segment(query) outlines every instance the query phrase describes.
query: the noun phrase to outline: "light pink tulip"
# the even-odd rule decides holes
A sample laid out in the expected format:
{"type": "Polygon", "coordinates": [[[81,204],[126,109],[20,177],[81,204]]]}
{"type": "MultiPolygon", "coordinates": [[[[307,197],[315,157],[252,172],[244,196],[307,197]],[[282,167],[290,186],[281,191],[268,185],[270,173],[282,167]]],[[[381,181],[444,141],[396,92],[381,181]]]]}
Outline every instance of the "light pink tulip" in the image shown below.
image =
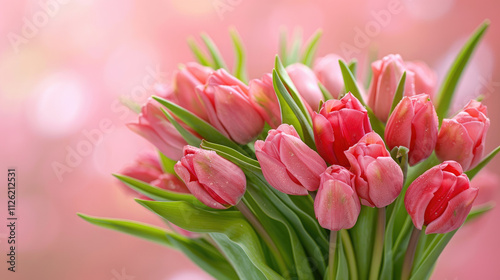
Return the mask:
{"type": "Polygon", "coordinates": [[[181,67],[181,69],[174,74],[174,88],[173,95],[175,103],[188,110],[205,120],[208,120],[207,113],[196,92],[196,87],[203,85],[207,82],[209,76],[213,71],[211,68],[205,67],[195,62],[191,62],[181,67]]]}
{"type": "Polygon", "coordinates": [[[419,61],[406,62],[406,68],[414,73],[415,94],[420,94],[424,93],[429,95],[431,99],[433,99],[437,89],[437,76],[436,72],[423,62],[419,61]]]}
{"type": "Polygon", "coordinates": [[[184,182],[191,193],[207,206],[217,209],[225,209],[238,203],[245,192],[246,188],[246,179],[242,170],[233,163],[221,157],[216,152],[201,149],[190,146],[184,146],[184,155],[179,162],[176,163],[174,167],[175,171],[184,182]]]}
{"type": "Polygon", "coordinates": [[[367,112],[358,100],[349,92],[341,100],[328,100],[322,106],[320,112],[313,117],[313,127],[316,146],[319,154],[330,164],[338,164],[349,168],[349,163],[344,153],[350,147],[355,144],[367,133],[372,131],[367,112]]]}
{"type": "Polygon", "coordinates": [[[248,87],[243,83],[228,73],[223,69],[219,69],[210,76],[206,85],[197,88],[198,93],[206,108],[209,121],[213,126],[226,136],[240,144],[247,144],[260,134],[265,122],[250,100],[248,87]]]}
{"type": "Polygon", "coordinates": [[[310,148],[301,140],[293,126],[282,124],[275,130],[270,130],[265,141],[258,140],[255,144],[256,155],[261,167],[264,176],[271,186],[282,192],[293,195],[307,195],[309,191],[314,191],[318,189],[320,181],[320,175],[327,167],[325,162],[315,151],[310,148]]]}
{"type": "Polygon", "coordinates": [[[318,85],[318,80],[313,72],[310,68],[305,65],[299,63],[295,63],[290,65],[286,67],[286,70],[296,88],[298,92],[305,101],[310,107],[314,112],[318,109],[320,101],[323,100],[323,95],[318,85]]]}
{"type": "Polygon", "coordinates": [[[335,54],[330,54],[317,60],[314,66],[314,71],[318,79],[324,86],[332,95],[336,100],[342,93],[343,95],[344,83],[342,73],[339,64],[339,60],[343,58],[335,54]]]}
{"type": "Polygon", "coordinates": [[[409,164],[414,165],[430,156],[434,149],[436,144],[438,132],[438,118],[431,100],[427,94],[421,94],[409,97],[405,96],[396,107],[388,120],[385,132],[385,140],[390,151],[397,146],[403,146],[409,148],[409,164]]]}
{"type": "Polygon", "coordinates": [[[172,124],[168,120],[160,108],[160,104],[150,98],[142,108],[138,118],[138,123],[128,123],[127,127],[146,139],[154,145],[166,156],[171,159],[176,160],[180,159],[182,155],[182,149],[187,143],[172,124]]]}
{"type": "Polygon", "coordinates": [[[424,225],[428,227],[425,229],[426,234],[439,233],[446,233],[459,228],[464,222],[469,212],[478,193],[478,189],[470,185],[468,177],[464,174],[460,164],[454,161],[446,161],[426,171],[409,186],[405,196],[405,206],[417,229],[421,229],[424,225]]]}
{"type": "Polygon", "coordinates": [[[387,121],[397,87],[404,71],[406,71],[405,91],[404,96],[411,96],[415,95],[415,82],[414,73],[405,67],[405,64],[399,54],[395,55],[391,54],[372,63],[373,76],[368,95],[368,105],[373,111],[376,117],[385,123],[387,121]]]}
{"type": "Polygon", "coordinates": [[[319,223],[322,227],[330,230],[337,231],[344,229],[349,229],[355,225],[361,209],[360,202],[354,187],[355,180],[353,174],[343,167],[336,165],[332,165],[326,169],[326,171],[320,175],[320,186],[314,201],[314,210],[319,223]]]}
{"type": "Polygon", "coordinates": [[[361,138],[358,143],[345,152],[351,166],[350,170],[356,177],[356,191],[363,205],[380,208],[384,207],[392,203],[400,193],[403,185],[403,173],[400,167],[391,157],[389,153],[386,149],[383,141],[379,135],[374,132],[370,132],[361,138]]]}
{"type": "MultiPolygon", "coordinates": [[[[139,154],[132,164],[126,166],[121,170],[117,173],[145,182],[146,183],[150,183],[160,177],[163,173],[157,154],[150,152],[139,154]]],[[[123,183],[121,184],[126,187],[126,190],[130,190],[130,192],[136,194],[136,192],[131,190],[128,186],[123,183]]]]}
{"type": "Polygon", "coordinates": [[[273,128],[277,128],[281,123],[281,114],[278,99],[274,90],[273,84],[273,80],[272,75],[268,73],[264,75],[261,79],[255,79],[250,81],[249,85],[249,89],[250,99],[254,106],[268,124],[273,128]]]}
{"type": "Polygon", "coordinates": [[[178,178],[175,175],[167,173],[165,173],[160,175],[157,179],[151,182],[151,186],[152,185],[165,190],[174,192],[179,193],[190,193],[190,192],[184,183],[178,178]]]}
{"type": "Polygon", "coordinates": [[[487,115],[487,108],[478,101],[471,100],[460,113],[451,119],[444,119],[439,133],[436,148],[436,154],[440,160],[454,160],[461,164],[462,168],[467,171],[473,168],[479,163],[483,156],[487,131],[490,125],[490,121],[487,115]]]}

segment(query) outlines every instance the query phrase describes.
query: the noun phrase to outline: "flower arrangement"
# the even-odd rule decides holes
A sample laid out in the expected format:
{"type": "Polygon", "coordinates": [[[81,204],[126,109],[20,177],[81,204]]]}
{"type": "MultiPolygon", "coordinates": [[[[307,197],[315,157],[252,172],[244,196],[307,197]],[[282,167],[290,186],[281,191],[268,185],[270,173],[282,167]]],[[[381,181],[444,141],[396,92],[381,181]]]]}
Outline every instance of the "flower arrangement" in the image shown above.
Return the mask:
{"type": "Polygon", "coordinates": [[[116,230],[178,249],[216,279],[428,279],[440,254],[457,230],[468,220],[487,212],[488,207],[471,207],[479,191],[469,182],[499,151],[500,147],[483,157],[489,121],[486,107],[478,100],[471,100],[457,115],[448,114],[454,90],[471,55],[488,26],[486,21],[476,31],[458,55],[439,90],[434,72],[421,62],[406,62],[398,55],[389,55],[372,63],[371,81],[367,94],[355,77],[356,61],[347,63],[334,54],[318,59],[311,68],[320,32],[311,37],[300,58],[296,49],[288,52],[285,43],[272,72],[247,83],[242,42],[236,32],[231,33],[237,56],[233,74],[229,73],[224,61],[210,38],[203,36],[209,55],[195,42],[190,45],[198,61],[187,63],[175,73],[172,83],[163,87],[142,106],[137,122],[128,124],[129,128],[156,146],[158,154],[140,155],[134,164],[125,168],[117,178],[140,197],[136,201],[163,219],[170,230],[131,221],[100,218],[79,214],[84,219],[96,225],[116,230]]]}

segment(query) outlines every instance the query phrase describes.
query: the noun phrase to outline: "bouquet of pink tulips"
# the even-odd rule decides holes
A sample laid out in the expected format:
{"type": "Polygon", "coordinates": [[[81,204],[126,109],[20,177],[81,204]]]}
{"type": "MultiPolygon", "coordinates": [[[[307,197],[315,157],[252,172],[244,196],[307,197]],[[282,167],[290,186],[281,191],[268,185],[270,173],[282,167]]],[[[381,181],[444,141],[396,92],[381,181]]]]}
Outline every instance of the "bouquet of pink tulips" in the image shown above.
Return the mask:
{"type": "Polygon", "coordinates": [[[465,222],[486,212],[490,207],[471,207],[479,191],[469,181],[496,155],[500,147],[483,157],[489,121],[486,107],[478,100],[471,100],[459,113],[449,112],[454,91],[467,62],[488,26],[487,22],[479,27],[460,52],[439,89],[434,72],[422,62],[406,62],[398,55],[389,55],[372,63],[367,94],[355,77],[356,62],[347,63],[334,54],[313,61],[320,33],[313,34],[302,53],[282,47],[272,72],[247,83],[242,43],[235,31],[231,33],[236,52],[236,64],[231,75],[213,42],[206,36],[202,37],[208,52],[192,41],[190,45],[198,61],[181,66],[170,83],[164,86],[142,106],[137,122],[128,124],[129,128],[156,146],[158,153],[140,155],[136,162],[115,176],[139,197],[136,201],[163,219],[167,229],[130,221],[80,216],[91,223],[130,234],[180,250],[201,268],[217,279],[429,279],[440,254],[455,233],[465,222]]]}

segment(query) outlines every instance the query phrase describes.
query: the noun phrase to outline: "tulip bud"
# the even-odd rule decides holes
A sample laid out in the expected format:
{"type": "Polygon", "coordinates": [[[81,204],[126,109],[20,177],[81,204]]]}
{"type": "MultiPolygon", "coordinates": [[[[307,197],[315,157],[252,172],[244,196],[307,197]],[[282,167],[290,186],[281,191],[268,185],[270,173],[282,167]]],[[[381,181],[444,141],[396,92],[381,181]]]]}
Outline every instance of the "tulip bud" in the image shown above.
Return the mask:
{"type": "Polygon", "coordinates": [[[326,56],[317,60],[314,66],[314,71],[318,79],[331,94],[334,99],[339,99],[338,98],[343,92],[344,87],[344,83],[342,73],[339,64],[339,60],[343,59],[335,54],[330,54],[326,56]]]}
{"type": "Polygon", "coordinates": [[[439,122],[434,107],[427,94],[421,94],[410,97],[405,96],[396,107],[388,120],[385,132],[385,140],[390,151],[397,146],[403,146],[409,148],[409,164],[414,165],[430,156],[436,144],[437,139],[439,122]]]}
{"type": "Polygon", "coordinates": [[[286,124],[282,124],[275,130],[270,130],[265,141],[258,140],[255,144],[256,155],[261,167],[264,176],[271,186],[284,193],[292,195],[307,195],[309,191],[314,191],[318,189],[320,181],[320,175],[327,167],[323,159],[313,150],[306,145],[300,138],[293,126],[286,124]]]}
{"type": "Polygon", "coordinates": [[[219,69],[210,76],[207,83],[204,87],[198,87],[197,91],[207,110],[208,118],[210,123],[223,134],[240,144],[247,144],[260,134],[264,125],[264,121],[258,111],[254,108],[249,96],[249,90],[247,86],[228,73],[223,69],[219,69]]]}
{"type": "Polygon", "coordinates": [[[126,176],[148,183],[153,181],[163,174],[163,172],[157,155],[150,152],[139,154],[133,163],[123,168],[119,173],[126,176]]]}
{"type": "Polygon", "coordinates": [[[322,106],[320,112],[313,117],[313,127],[316,146],[319,154],[330,164],[338,164],[349,168],[349,163],[344,153],[350,147],[355,144],[367,133],[372,131],[367,112],[360,102],[349,92],[341,100],[328,100],[322,106]]]}
{"type": "Polygon", "coordinates": [[[414,73],[406,68],[404,62],[399,54],[394,55],[385,56],[382,60],[378,60],[372,63],[373,76],[368,95],[368,105],[373,111],[376,117],[383,122],[387,121],[397,87],[404,71],[406,71],[405,89],[404,96],[411,96],[415,95],[415,82],[414,73]]]}
{"type": "Polygon", "coordinates": [[[451,119],[444,119],[439,133],[435,150],[437,155],[440,160],[454,160],[461,164],[463,170],[469,170],[475,167],[482,159],[485,146],[486,134],[490,125],[490,121],[487,115],[487,108],[478,101],[471,100],[460,113],[451,119]]]}
{"type": "Polygon", "coordinates": [[[330,230],[337,231],[344,229],[349,229],[355,225],[361,209],[360,202],[354,188],[354,175],[343,167],[336,165],[332,165],[326,169],[326,171],[320,175],[320,186],[314,201],[314,210],[319,223],[322,227],[330,230]]]}
{"type": "Polygon", "coordinates": [[[423,62],[419,61],[414,61],[412,62],[407,62],[405,67],[409,70],[414,73],[414,78],[415,94],[420,94],[424,93],[429,95],[432,100],[434,96],[437,88],[437,75],[435,71],[431,69],[428,65],[423,62]]]}
{"type": "Polygon", "coordinates": [[[209,120],[205,109],[198,97],[196,91],[196,87],[203,85],[207,82],[209,76],[213,71],[211,68],[205,67],[195,62],[188,63],[175,73],[174,78],[174,102],[184,108],[192,112],[204,120],[209,120]]]}
{"type": "Polygon", "coordinates": [[[380,208],[384,207],[392,203],[400,193],[403,185],[403,172],[397,163],[391,158],[390,154],[386,149],[383,141],[379,135],[374,132],[370,132],[361,138],[358,143],[345,152],[351,166],[350,170],[356,177],[356,191],[363,205],[380,208]]]}
{"type": "Polygon", "coordinates": [[[468,177],[464,174],[461,165],[454,161],[446,161],[428,170],[423,174],[412,182],[407,191],[405,197],[405,206],[416,228],[421,230],[424,225],[427,226],[426,230],[426,234],[439,233],[446,233],[459,228],[464,222],[478,193],[478,189],[470,185],[468,177]]]}
{"type": "Polygon", "coordinates": [[[310,68],[305,65],[298,63],[287,66],[286,70],[296,88],[298,92],[305,101],[310,107],[314,112],[319,106],[320,101],[323,100],[323,95],[318,85],[318,80],[313,72],[310,68]]]}
{"type": "Polygon", "coordinates": [[[178,178],[174,175],[173,174],[165,173],[166,174],[161,174],[157,179],[151,182],[151,185],[165,190],[174,192],[179,193],[185,193],[189,194],[190,193],[185,184],[178,178]]]}
{"type": "Polygon", "coordinates": [[[249,89],[250,99],[255,108],[269,125],[273,128],[277,128],[281,123],[281,114],[278,99],[274,90],[273,84],[273,80],[272,75],[268,73],[263,76],[260,80],[258,79],[251,80],[249,84],[249,89]]]}
{"type": "Polygon", "coordinates": [[[138,119],[138,123],[128,123],[127,127],[147,140],[157,147],[164,155],[171,159],[176,160],[180,159],[182,155],[182,149],[187,143],[172,124],[168,120],[160,108],[158,103],[154,99],[149,98],[146,104],[142,108],[138,119]]]}
{"type": "Polygon", "coordinates": [[[242,170],[233,163],[223,158],[213,151],[204,150],[187,145],[184,148],[184,155],[179,162],[176,163],[174,167],[175,171],[184,182],[191,193],[207,206],[217,209],[224,209],[236,205],[244,194],[246,189],[246,179],[242,170]]]}

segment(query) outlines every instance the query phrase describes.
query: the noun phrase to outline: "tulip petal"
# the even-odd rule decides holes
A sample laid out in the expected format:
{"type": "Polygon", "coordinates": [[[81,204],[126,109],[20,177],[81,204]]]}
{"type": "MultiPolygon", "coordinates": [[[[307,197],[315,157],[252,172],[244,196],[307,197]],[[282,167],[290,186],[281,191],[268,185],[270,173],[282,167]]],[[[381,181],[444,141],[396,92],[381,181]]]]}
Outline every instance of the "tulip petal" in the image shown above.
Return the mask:
{"type": "Polygon", "coordinates": [[[441,160],[454,160],[461,164],[461,165],[464,170],[468,170],[474,157],[473,150],[474,144],[467,131],[464,126],[453,119],[444,119],[440,131],[435,149],[437,157],[441,160]]]}
{"type": "Polygon", "coordinates": [[[128,123],[127,126],[129,129],[138,134],[147,140],[162,152],[166,156],[171,159],[175,160],[179,160],[182,156],[182,150],[177,147],[173,146],[167,142],[162,139],[150,126],[134,123],[128,123]]]}
{"type": "Polygon", "coordinates": [[[400,193],[403,185],[403,174],[400,167],[398,165],[391,157],[380,157],[367,166],[365,171],[367,180],[369,187],[369,191],[370,199],[372,200],[376,207],[380,208],[388,205],[394,201],[400,193]]]}
{"type": "Polygon", "coordinates": [[[327,119],[323,115],[319,114],[315,114],[313,118],[313,126],[314,134],[316,145],[318,152],[329,164],[333,164],[338,162],[333,150],[333,143],[335,139],[332,127],[327,119]]]}
{"type": "Polygon", "coordinates": [[[409,97],[404,97],[397,106],[389,118],[386,128],[385,133],[385,138],[387,145],[390,151],[397,146],[402,146],[410,148],[410,144],[412,137],[412,126],[411,126],[414,113],[412,102],[409,97]]]}
{"type": "Polygon", "coordinates": [[[409,149],[409,164],[413,166],[422,160],[430,156],[436,145],[438,133],[438,124],[439,126],[437,115],[431,102],[429,100],[424,106],[424,107],[417,111],[412,122],[412,134],[411,138],[412,140],[409,149]]]}

